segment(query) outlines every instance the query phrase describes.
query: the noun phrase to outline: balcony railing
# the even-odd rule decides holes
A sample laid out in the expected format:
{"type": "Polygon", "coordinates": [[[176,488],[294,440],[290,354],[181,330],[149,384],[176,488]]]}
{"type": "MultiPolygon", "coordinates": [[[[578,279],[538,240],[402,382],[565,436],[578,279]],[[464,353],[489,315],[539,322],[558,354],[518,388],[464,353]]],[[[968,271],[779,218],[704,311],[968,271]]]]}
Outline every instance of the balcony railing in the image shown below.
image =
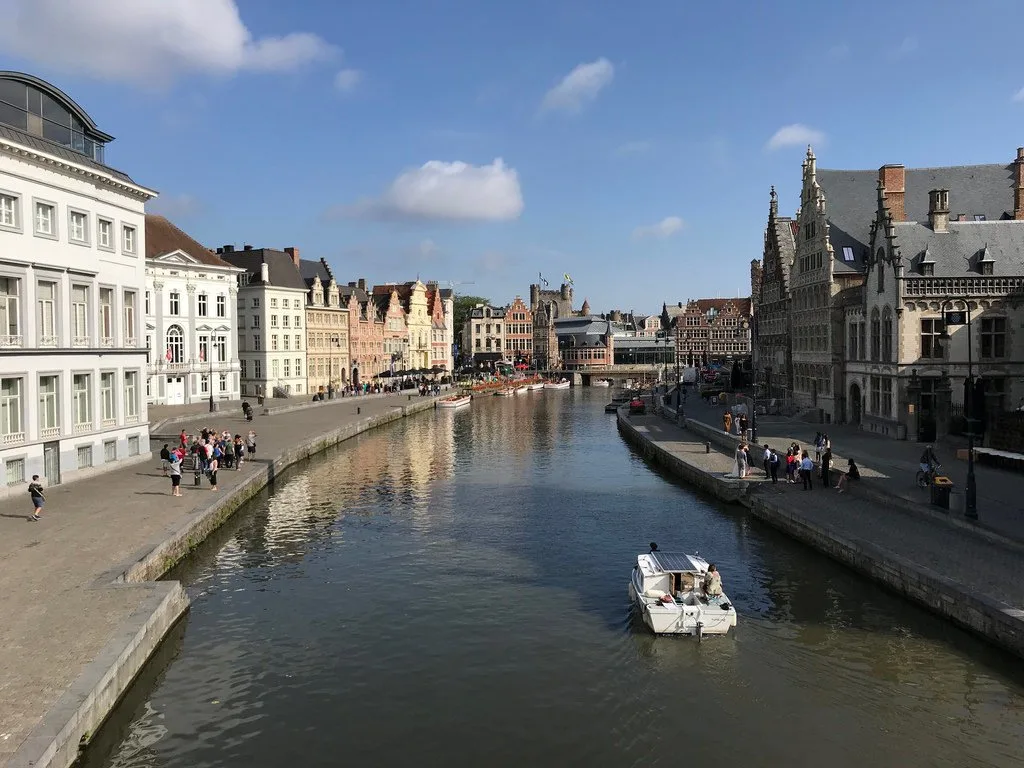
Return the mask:
{"type": "Polygon", "coordinates": [[[74,425],[74,434],[83,434],[88,433],[93,431],[93,425],[90,421],[90,423],[79,423],[74,425]]]}
{"type": "Polygon", "coordinates": [[[40,437],[45,440],[50,439],[59,438],[61,432],[60,427],[47,427],[40,430],[40,437]]]}
{"type": "Polygon", "coordinates": [[[2,434],[2,443],[4,446],[8,446],[20,444],[25,441],[25,432],[11,432],[2,434]]]}
{"type": "Polygon", "coordinates": [[[90,346],[91,340],[90,336],[73,336],[72,339],[72,347],[86,347],[90,346]]]}
{"type": "Polygon", "coordinates": [[[55,335],[43,335],[39,337],[39,347],[56,347],[58,344],[58,337],[55,335]]]}
{"type": "Polygon", "coordinates": [[[135,337],[127,337],[125,340],[125,347],[133,348],[138,346],[138,339],[135,337]]]}
{"type": "Polygon", "coordinates": [[[112,418],[106,418],[101,421],[101,427],[110,427],[116,425],[116,419],[112,418]]]}
{"type": "Polygon", "coordinates": [[[137,415],[129,415],[125,417],[125,424],[133,424],[138,423],[140,417],[136,414],[137,415]]]}
{"type": "Polygon", "coordinates": [[[23,343],[23,337],[20,335],[0,335],[0,348],[5,347],[21,347],[23,343]]]}
{"type": "Polygon", "coordinates": [[[101,337],[101,347],[106,348],[112,348],[114,345],[114,337],[101,337]]]}

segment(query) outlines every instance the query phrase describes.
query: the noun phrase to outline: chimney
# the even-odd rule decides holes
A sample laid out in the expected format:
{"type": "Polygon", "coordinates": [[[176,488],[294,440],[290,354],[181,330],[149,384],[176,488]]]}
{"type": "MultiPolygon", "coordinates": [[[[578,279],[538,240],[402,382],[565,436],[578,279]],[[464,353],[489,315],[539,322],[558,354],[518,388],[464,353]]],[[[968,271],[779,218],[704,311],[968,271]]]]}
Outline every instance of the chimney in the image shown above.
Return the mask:
{"type": "Polygon", "coordinates": [[[929,191],[929,202],[928,217],[929,225],[934,232],[939,233],[944,233],[948,232],[949,213],[949,194],[948,190],[942,189],[934,189],[929,191]]]}
{"type": "Polygon", "coordinates": [[[358,284],[354,281],[349,281],[348,283],[348,287],[353,288],[355,288],[357,285],[358,284]]]}
{"type": "Polygon", "coordinates": [[[683,306],[683,304],[680,300],[678,303],[678,308],[680,308],[680,310],[683,306]]]}
{"type": "Polygon", "coordinates": [[[243,251],[251,251],[253,247],[249,244],[244,244],[243,247],[243,251]]]}
{"type": "Polygon", "coordinates": [[[260,276],[261,282],[265,284],[269,284],[269,268],[267,262],[262,262],[260,266],[260,276]]]}
{"type": "Polygon", "coordinates": [[[231,253],[235,250],[233,245],[228,244],[223,246],[223,252],[226,253],[231,253]]]}
{"type": "Polygon", "coordinates": [[[216,248],[216,252],[218,255],[222,255],[224,252],[223,247],[218,247],[216,248]]]}
{"type": "Polygon", "coordinates": [[[901,164],[883,165],[879,170],[879,180],[884,190],[886,204],[895,222],[902,222],[907,220],[905,208],[905,167],[901,164]]]}
{"type": "Polygon", "coordinates": [[[1013,216],[1014,220],[1024,220],[1024,147],[1017,148],[1017,156],[1015,162],[1015,175],[1014,207],[1013,216]]]}
{"type": "Polygon", "coordinates": [[[283,251],[291,257],[292,262],[297,270],[300,268],[300,255],[298,247],[287,247],[283,251]]]}
{"type": "Polygon", "coordinates": [[[357,282],[357,287],[361,290],[365,291],[366,289],[366,282],[365,278],[359,278],[357,282]]]}

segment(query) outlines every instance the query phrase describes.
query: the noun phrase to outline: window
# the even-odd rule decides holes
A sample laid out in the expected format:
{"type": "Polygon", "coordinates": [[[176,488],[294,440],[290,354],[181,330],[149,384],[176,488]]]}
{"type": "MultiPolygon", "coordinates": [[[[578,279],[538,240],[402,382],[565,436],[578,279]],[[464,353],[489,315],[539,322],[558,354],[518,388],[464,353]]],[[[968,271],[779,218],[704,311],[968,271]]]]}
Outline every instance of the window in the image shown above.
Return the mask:
{"type": "Polygon", "coordinates": [[[219,374],[219,392],[223,393],[227,392],[227,374],[219,374]]]}
{"type": "Polygon", "coordinates": [[[301,336],[297,333],[294,338],[294,347],[296,351],[301,350],[301,336]]]}
{"type": "Polygon", "coordinates": [[[199,335],[197,341],[198,353],[198,359],[203,362],[209,361],[209,337],[206,335],[199,335]]]}
{"type": "Polygon", "coordinates": [[[19,280],[12,278],[0,278],[0,347],[7,346],[20,346],[22,341],[20,334],[19,294],[20,285],[19,280]]]}
{"type": "Polygon", "coordinates": [[[922,276],[934,276],[934,262],[922,262],[920,265],[920,272],[922,276]]]}
{"type": "Polygon", "coordinates": [[[261,336],[258,334],[253,334],[253,351],[261,351],[261,336]]]}
{"type": "Polygon", "coordinates": [[[184,341],[183,332],[180,326],[173,325],[168,329],[166,338],[167,344],[167,349],[165,355],[165,360],[169,363],[184,363],[184,341]]]}
{"type": "Polygon", "coordinates": [[[117,460],[117,452],[116,448],[117,444],[116,440],[109,440],[103,442],[104,456],[104,462],[109,463],[117,460]]]}
{"type": "Polygon", "coordinates": [[[5,474],[6,484],[9,486],[19,485],[25,482],[25,461],[21,458],[15,459],[7,459],[5,463],[5,474]]]}
{"type": "Polygon", "coordinates": [[[942,358],[943,354],[938,339],[943,330],[943,324],[941,318],[924,318],[921,320],[920,355],[921,358],[942,358]]]}
{"type": "Polygon", "coordinates": [[[278,351],[278,334],[271,334],[271,351],[278,351]]]}
{"type": "Polygon", "coordinates": [[[5,193],[0,193],[0,228],[11,229],[20,229],[20,200],[17,196],[5,193]]]}
{"type": "Polygon", "coordinates": [[[198,312],[199,316],[204,317],[208,316],[208,296],[204,293],[198,295],[198,312]]]}
{"type": "Polygon", "coordinates": [[[890,309],[886,307],[883,313],[882,332],[882,360],[886,362],[893,362],[893,323],[890,309]]]}
{"type": "Polygon", "coordinates": [[[35,233],[47,237],[57,237],[56,222],[56,207],[52,204],[40,202],[35,202],[35,233]]]}
{"type": "Polygon", "coordinates": [[[980,338],[981,346],[981,355],[982,359],[1001,358],[1006,357],[1006,318],[982,318],[980,338]]]}
{"type": "MultiPolygon", "coordinates": [[[[291,337],[287,334],[283,334],[283,350],[290,351],[290,343],[291,337]]],[[[276,340],[276,335],[275,338],[276,340]]]]}
{"type": "Polygon", "coordinates": [[[251,303],[252,307],[252,308],[257,309],[260,307],[260,299],[258,298],[253,298],[251,303]]]}
{"type": "Polygon", "coordinates": [[[135,227],[126,225],[122,227],[122,251],[126,254],[134,255],[136,252],[136,231],[135,227]]]}
{"type": "Polygon", "coordinates": [[[843,259],[847,262],[851,262],[855,260],[854,252],[852,247],[844,246],[842,250],[843,254],[843,259]]]}
{"type": "Polygon", "coordinates": [[[92,426],[90,379],[90,374],[74,374],[73,379],[73,414],[77,432],[88,431],[92,426]]]}
{"type": "Polygon", "coordinates": [[[248,368],[247,361],[243,359],[240,362],[240,368],[241,378],[245,379],[248,378],[248,368]]]}
{"type": "Polygon", "coordinates": [[[138,456],[140,453],[140,440],[138,435],[128,436],[128,456],[138,456]]]}
{"type": "Polygon", "coordinates": [[[102,422],[106,425],[114,422],[116,418],[115,410],[114,391],[114,380],[115,374],[111,372],[106,372],[100,374],[101,392],[101,401],[102,409],[101,414],[102,422]]]}
{"type": "Polygon", "coordinates": [[[993,275],[994,261],[983,260],[979,262],[979,273],[984,276],[989,276],[993,275]]]}
{"type": "Polygon", "coordinates": [[[146,315],[151,315],[151,303],[150,305],[151,296],[150,291],[146,290],[144,296],[144,310],[146,315]]]}
{"type": "Polygon", "coordinates": [[[283,362],[283,375],[285,378],[289,378],[291,374],[291,368],[290,364],[291,362],[289,358],[285,358],[283,362]]]}
{"type": "Polygon", "coordinates": [[[882,293],[885,289],[885,284],[884,255],[884,249],[880,247],[876,253],[876,262],[875,267],[877,271],[877,291],[882,293]]]}
{"type": "Polygon", "coordinates": [[[87,445],[77,447],[77,464],[78,468],[88,468],[93,466],[92,445],[87,445]]]}
{"type": "MultiPolygon", "coordinates": [[[[300,328],[302,324],[301,321],[301,315],[296,315],[294,319],[294,327],[296,328],[300,328]]],[[[322,322],[323,318],[321,318],[322,322]]]]}
{"type": "Polygon", "coordinates": [[[893,404],[892,378],[883,378],[881,382],[881,404],[882,408],[881,415],[891,418],[893,412],[892,408],[893,404]]]}
{"type": "Polygon", "coordinates": [[[226,354],[226,337],[222,335],[215,338],[214,345],[215,360],[218,362],[226,362],[227,359],[226,354]]]}
{"type": "Polygon", "coordinates": [[[72,287],[72,342],[74,346],[87,346],[90,342],[88,324],[88,286],[77,285],[72,287]]]}
{"type": "Polygon", "coordinates": [[[97,223],[97,245],[100,249],[107,250],[113,250],[113,221],[106,219],[98,218],[97,223]]]}
{"type": "Polygon", "coordinates": [[[877,309],[872,312],[871,321],[871,361],[879,361],[881,354],[881,325],[877,309]]]}
{"type": "Polygon", "coordinates": [[[981,222],[986,221],[986,216],[983,214],[974,214],[973,219],[976,222],[981,222]]]}
{"type": "Polygon", "coordinates": [[[41,376],[39,380],[39,427],[43,438],[59,435],[60,422],[60,415],[58,405],[58,388],[59,384],[57,376],[41,376]]]}
{"type": "Polygon", "coordinates": [[[258,315],[254,315],[252,319],[252,328],[259,328],[260,326],[260,316],[258,315]]]}
{"type": "Polygon", "coordinates": [[[23,428],[23,418],[21,397],[22,393],[22,380],[18,378],[2,378],[0,382],[0,435],[4,436],[3,443],[12,442],[20,442],[24,439],[23,428]]]}
{"type": "Polygon", "coordinates": [[[202,374],[199,381],[200,387],[199,386],[200,393],[205,394],[209,394],[209,376],[206,374],[202,374]]]}
{"type": "Polygon", "coordinates": [[[135,292],[124,292],[123,299],[123,333],[125,346],[133,347],[136,346],[136,319],[135,292]]]}
{"type": "Polygon", "coordinates": [[[270,301],[270,307],[273,308],[277,308],[278,306],[278,302],[277,298],[271,298],[270,301]]]}
{"type": "Polygon", "coordinates": [[[226,297],[223,295],[218,295],[216,298],[216,316],[220,318],[226,317],[226,297]]]}
{"type": "Polygon", "coordinates": [[[88,215],[79,211],[69,210],[69,238],[72,242],[83,243],[88,243],[88,215]]]}
{"type": "Polygon", "coordinates": [[[174,291],[169,294],[169,315],[176,316],[180,314],[180,292],[174,291]]]}
{"type": "Polygon", "coordinates": [[[262,378],[262,361],[258,360],[254,360],[254,378],[258,379],[262,378]]]}
{"type": "Polygon", "coordinates": [[[300,358],[295,358],[295,375],[298,377],[302,375],[302,364],[300,358]]]}
{"type": "Polygon", "coordinates": [[[880,377],[876,376],[870,376],[870,411],[874,414],[879,414],[881,405],[881,388],[880,377]]]}
{"type": "Polygon", "coordinates": [[[858,345],[859,357],[860,360],[865,360],[867,355],[866,332],[866,324],[862,322],[858,324],[858,337],[859,341],[858,345]]]}
{"type": "Polygon", "coordinates": [[[101,342],[103,346],[108,346],[112,344],[114,332],[113,325],[113,290],[109,288],[100,288],[100,318],[101,342]]]}
{"type": "Polygon", "coordinates": [[[279,362],[276,358],[271,361],[271,378],[276,379],[279,377],[279,362]]]}
{"type": "Polygon", "coordinates": [[[270,316],[270,323],[271,327],[278,327],[278,317],[276,314],[270,316]]]}
{"type": "Polygon", "coordinates": [[[849,348],[848,352],[850,360],[858,360],[858,345],[857,324],[852,322],[849,326],[849,331],[848,344],[849,348]]]}

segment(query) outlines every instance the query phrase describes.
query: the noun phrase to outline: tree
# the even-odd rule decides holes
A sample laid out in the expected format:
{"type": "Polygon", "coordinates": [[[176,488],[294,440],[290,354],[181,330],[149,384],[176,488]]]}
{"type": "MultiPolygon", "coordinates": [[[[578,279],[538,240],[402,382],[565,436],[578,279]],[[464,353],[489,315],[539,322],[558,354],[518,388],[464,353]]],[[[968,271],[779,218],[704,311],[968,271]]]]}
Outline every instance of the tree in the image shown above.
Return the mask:
{"type": "Polygon", "coordinates": [[[453,337],[459,341],[459,346],[461,354],[466,355],[465,348],[462,338],[461,338],[465,323],[469,316],[471,309],[478,304],[489,304],[490,300],[483,297],[468,295],[456,295],[454,298],[454,310],[453,314],[454,326],[454,332],[453,337]]]}

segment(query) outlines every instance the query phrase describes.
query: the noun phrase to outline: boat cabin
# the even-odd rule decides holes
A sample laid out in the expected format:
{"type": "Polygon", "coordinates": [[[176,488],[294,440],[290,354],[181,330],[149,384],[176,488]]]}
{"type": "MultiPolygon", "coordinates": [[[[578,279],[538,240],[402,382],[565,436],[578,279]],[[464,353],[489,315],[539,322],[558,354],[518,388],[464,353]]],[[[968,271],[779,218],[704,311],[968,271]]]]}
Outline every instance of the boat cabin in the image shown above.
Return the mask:
{"type": "Polygon", "coordinates": [[[642,590],[637,590],[648,596],[659,596],[666,593],[678,597],[699,587],[702,578],[708,567],[707,562],[695,555],[657,551],[638,556],[638,569],[642,582],[642,590]]]}

